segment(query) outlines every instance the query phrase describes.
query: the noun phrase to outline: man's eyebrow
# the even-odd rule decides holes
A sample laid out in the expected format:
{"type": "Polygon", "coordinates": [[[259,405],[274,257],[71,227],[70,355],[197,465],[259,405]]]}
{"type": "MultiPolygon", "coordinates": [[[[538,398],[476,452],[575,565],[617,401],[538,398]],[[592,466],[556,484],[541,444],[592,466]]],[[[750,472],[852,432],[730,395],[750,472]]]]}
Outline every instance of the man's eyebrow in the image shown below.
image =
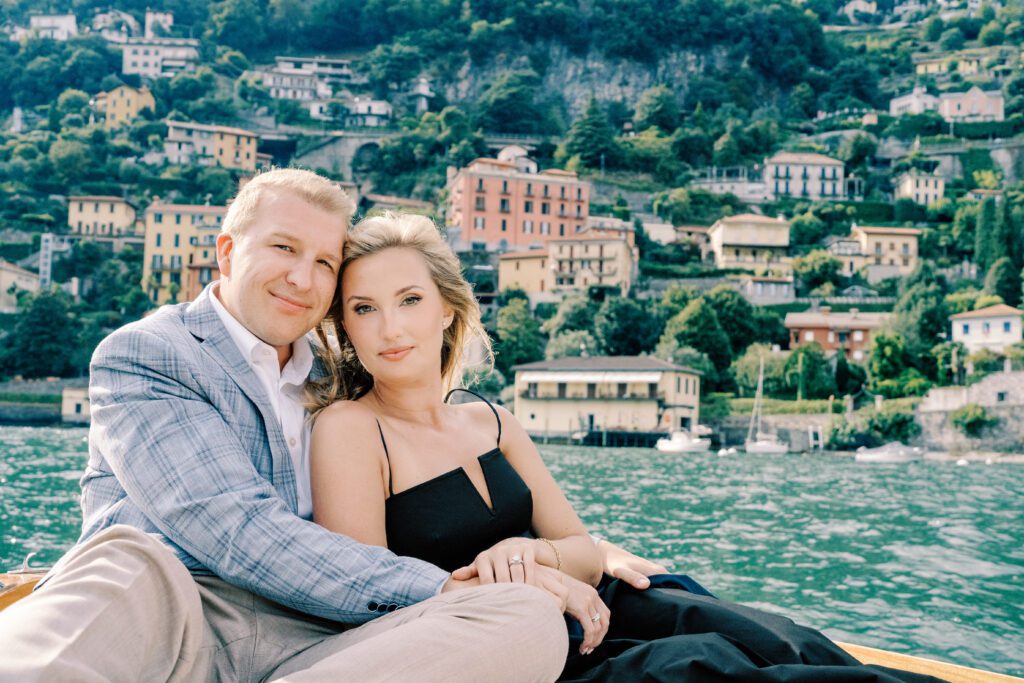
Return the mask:
{"type": "Polygon", "coordinates": [[[286,232],[279,231],[270,234],[269,238],[276,240],[286,240],[292,242],[296,241],[296,238],[292,235],[286,232]]]}

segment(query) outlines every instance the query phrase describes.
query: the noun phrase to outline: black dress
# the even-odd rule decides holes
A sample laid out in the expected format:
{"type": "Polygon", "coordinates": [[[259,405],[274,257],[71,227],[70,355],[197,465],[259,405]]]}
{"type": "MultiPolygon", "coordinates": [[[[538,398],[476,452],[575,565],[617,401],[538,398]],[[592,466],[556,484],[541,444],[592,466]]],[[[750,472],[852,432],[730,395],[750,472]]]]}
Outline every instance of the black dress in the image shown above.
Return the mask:
{"type": "MultiPolygon", "coordinates": [[[[561,681],[808,681],[935,681],[939,679],[879,667],[862,665],[819,632],[796,624],[788,618],[716,599],[687,577],[652,577],[652,589],[640,592],[624,582],[606,577],[598,590],[611,612],[610,628],[602,644],[586,657],[578,653],[582,630],[569,616],[570,647],[561,681]],[[685,586],[690,590],[655,588],[660,585],[685,586]]],[[[389,473],[389,496],[385,503],[387,544],[395,554],[420,558],[449,571],[471,564],[478,553],[500,541],[515,536],[531,537],[532,494],[497,446],[478,457],[493,505],[488,506],[461,467],[395,494],[389,473]]],[[[495,410],[500,444],[501,423],[495,410]]]]}

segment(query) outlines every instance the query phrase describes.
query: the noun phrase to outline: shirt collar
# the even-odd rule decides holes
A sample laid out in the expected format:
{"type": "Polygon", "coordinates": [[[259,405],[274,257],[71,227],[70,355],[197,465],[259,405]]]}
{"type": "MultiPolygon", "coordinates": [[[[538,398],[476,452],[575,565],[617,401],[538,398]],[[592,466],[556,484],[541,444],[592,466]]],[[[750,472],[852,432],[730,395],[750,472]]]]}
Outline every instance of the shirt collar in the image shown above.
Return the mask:
{"type": "MultiPolygon", "coordinates": [[[[277,351],[270,345],[258,338],[231,314],[219,299],[216,293],[217,285],[203,291],[199,297],[208,296],[213,307],[241,354],[251,364],[256,361],[262,351],[271,350],[276,361],[277,351]]],[[[292,343],[292,354],[281,373],[281,380],[285,383],[300,386],[306,381],[313,365],[313,352],[304,338],[292,343]]]]}

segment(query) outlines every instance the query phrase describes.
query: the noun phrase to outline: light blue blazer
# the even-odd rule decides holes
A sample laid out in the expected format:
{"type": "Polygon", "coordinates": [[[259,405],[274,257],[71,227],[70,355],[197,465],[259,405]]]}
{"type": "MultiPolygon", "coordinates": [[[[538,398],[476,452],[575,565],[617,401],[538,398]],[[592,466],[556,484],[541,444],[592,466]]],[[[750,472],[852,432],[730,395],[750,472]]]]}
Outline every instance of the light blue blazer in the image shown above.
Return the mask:
{"type": "Polygon", "coordinates": [[[163,307],[149,317],[115,331],[100,344],[93,355],[90,370],[91,424],[88,467],[82,480],[83,540],[114,524],[127,524],[160,536],[193,574],[212,573],[231,583],[306,613],[348,623],[362,623],[382,614],[381,606],[405,606],[436,595],[449,575],[438,567],[333,533],[297,515],[295,473],[280,425],[262,386],[212,307],[209,286],[195,302],[163,307]]]}

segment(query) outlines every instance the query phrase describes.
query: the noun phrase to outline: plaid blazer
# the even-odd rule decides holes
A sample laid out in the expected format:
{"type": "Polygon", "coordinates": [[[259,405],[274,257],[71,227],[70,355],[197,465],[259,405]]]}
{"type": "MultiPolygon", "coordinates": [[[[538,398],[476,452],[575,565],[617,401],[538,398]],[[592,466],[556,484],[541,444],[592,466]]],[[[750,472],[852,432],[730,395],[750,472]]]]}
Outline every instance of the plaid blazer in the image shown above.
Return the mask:
{"type": "Polygon", "coordinates": [[[89,435],[89,462],[82,480],[83,531],[79,542],[114,524],[127,524],[159,536],[194,574],[212,573],[231,583],[305,613],[348,623],[361,623],[381,615],[380,605],[402,607],[436,595],[449,575],[433,565],[411,558],[399,557],[384,548],[363,545],[297,516],[295,473],[280,425],[263,388],[212,307],[209,286],[195,302],[163,307],[149,317],[113,332],[95,350],[90,367],[91,428],[89,435]]]}

